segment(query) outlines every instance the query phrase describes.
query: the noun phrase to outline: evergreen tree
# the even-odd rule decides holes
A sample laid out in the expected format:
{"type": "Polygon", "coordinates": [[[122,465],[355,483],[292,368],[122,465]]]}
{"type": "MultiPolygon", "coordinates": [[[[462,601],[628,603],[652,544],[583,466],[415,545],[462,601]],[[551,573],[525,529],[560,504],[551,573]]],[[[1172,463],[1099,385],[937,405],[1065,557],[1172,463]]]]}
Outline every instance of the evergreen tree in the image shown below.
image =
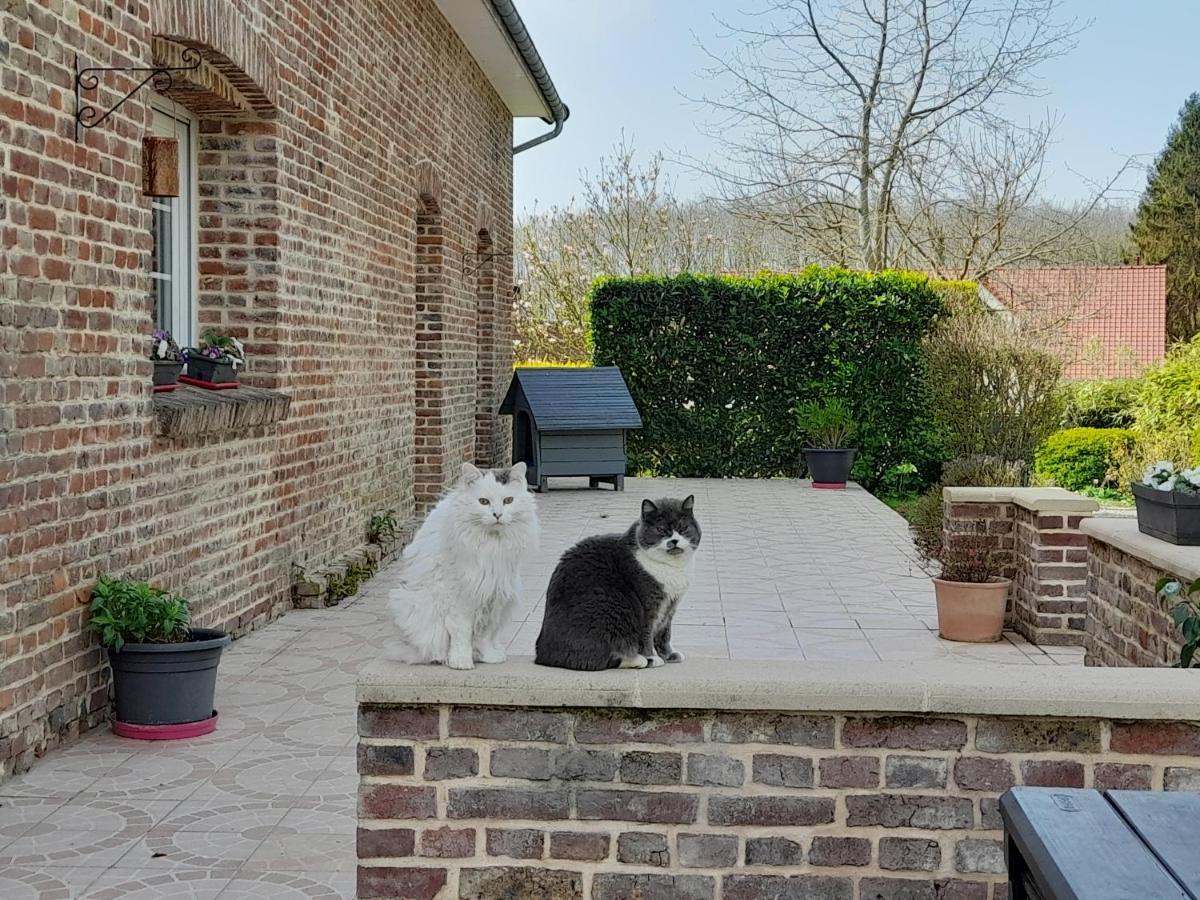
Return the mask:
{"type": "Polygon", "coordinates": [[[1177,122],[1170,130],[1165,148],[1155,161],[1132,228],[1133,241],[1142,260],[1148,264],[1166,264],[1168,299],[1167,326],[1169,340],[1188,339],[1200,332],[1200,93],[1193,93],[1185,102],[1177,122]]]}

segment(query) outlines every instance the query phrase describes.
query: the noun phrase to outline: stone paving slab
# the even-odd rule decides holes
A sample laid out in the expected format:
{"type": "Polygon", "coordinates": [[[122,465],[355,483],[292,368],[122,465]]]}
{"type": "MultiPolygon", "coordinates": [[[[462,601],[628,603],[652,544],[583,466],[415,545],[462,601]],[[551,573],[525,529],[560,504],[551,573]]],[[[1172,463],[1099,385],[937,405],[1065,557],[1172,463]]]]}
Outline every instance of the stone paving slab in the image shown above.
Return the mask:
{"type": "MultiPolygon", "coordinates": [[[[363,663],[377,657],[387,636],[384,599],[395,569],[384,569],[359,596],[332,610],[298,610],[230,646],[221,665],[217,694],[221,718],[217,733],[178,744],[131,741],[102,730],[44,758],[30,772],[0,785],[0,898],[139,900],[154,898],[353,898],[356,789],[354,679],[363,663]]],[[[864,491],[827,492],[789,481],[629,481],[625,493],[567,487],[539,497],[544,536],[542,549],[526,568],[527,591],[508,637],[512,653],[532,652],[546,583],[561,551],[586,534],[624,529],[633,521],[642,497],[694,493],[705,533],[692,591],[680,611],[677,644],[697,657],[826,661],[949,659],[1036,665],[1080,664],[1082,656],[1071,648],[1038,649],[1010,634],[1000,645],[955,645],[936,639],[931,584],[918,566],[902,519],[864,491]]]]}

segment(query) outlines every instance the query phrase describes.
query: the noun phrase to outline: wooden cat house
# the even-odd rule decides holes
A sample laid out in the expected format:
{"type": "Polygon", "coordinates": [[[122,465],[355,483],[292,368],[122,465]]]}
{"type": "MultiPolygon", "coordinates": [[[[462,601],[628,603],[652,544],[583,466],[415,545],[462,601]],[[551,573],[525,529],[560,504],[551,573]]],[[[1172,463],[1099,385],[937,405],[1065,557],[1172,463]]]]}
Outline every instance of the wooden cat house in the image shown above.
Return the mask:
{"type": "Polygon", "coordinates": [[[522,368],[516,370],[499,412],[513,416],[513,462],[526,462],[528,483],[540,492],[546,490],[548,477],[587,476],[593,488],[604,482],[611,483],[616,490],[623,490],[626,470],[626,431],[642,427],[642,420],[620,370],[615,367],[589,368],[522,368]]]}

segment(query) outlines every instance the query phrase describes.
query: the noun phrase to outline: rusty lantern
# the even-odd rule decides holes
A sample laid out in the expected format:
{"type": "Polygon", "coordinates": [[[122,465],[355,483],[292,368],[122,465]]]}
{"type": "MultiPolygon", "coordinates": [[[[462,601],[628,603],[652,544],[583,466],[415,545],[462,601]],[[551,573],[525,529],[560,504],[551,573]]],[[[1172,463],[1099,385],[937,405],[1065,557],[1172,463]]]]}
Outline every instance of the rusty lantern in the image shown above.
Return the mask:
{"type": "Polygon", "coordinates": [[[142,144],[143,154],[143,194],[152,197],[179,197],[178,141],[172,137],[149,136],[143,138],[142,144]]]}

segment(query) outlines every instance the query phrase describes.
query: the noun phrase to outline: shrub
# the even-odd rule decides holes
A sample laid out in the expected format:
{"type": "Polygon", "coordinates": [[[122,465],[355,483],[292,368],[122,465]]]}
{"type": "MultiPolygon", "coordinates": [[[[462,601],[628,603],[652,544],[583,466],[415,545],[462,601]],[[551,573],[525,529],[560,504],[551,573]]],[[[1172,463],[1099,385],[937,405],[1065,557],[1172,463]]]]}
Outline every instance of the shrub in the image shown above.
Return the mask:
{"type": "Polygon", "coordinates": [[[143,582],[135,582],[101,577],[94,588],[90,605],[91,619],[89,625],[91,630],[97,633],[103,646],[118,652],[127,643],[165,643],[187,641],[189,634],[189,612],[187,603],[183,598],[143,582]]]}
{"type": "Polygon", "coordinates": [[[1074,382],[1063,386],[1063,413],[1060,421],[1063,428],[1128,428],[1134,423],[1134,412],[1141,383],[1136,379],[1111,379],[1105,380],[1074,382]]]}
{"type": "Polygon", "coordinates": [[[513,368],[585,368],[590,367],[591,363],[584,361],[560,361],[548,359],[526,359],[524,360],[514,360],[513,368]]]}
{"type": "Polygon", "coordinates": [[[934,433],[925,408],[920,342],[942,307],[925,276],[891,272],[872,274],[813,267],[798,275],[767,275],[745,278],[688,275],[601,280],[592,287],[592,311],[597,365],[619,365],[642,415],[645,427],[629,435],[629,456],[633,469],[664,476],[763,477],[798,474],[801,459],[793,412],[797,404],[840,398],[857,424],[859,453],[853,477],[871,488],[896,464],[911,461],[927,480],[935,473],[938,459],[934,433]]]}
{"type": "Polygon", "coordinates": [[[1077,491],[1086,487],[1103,486],[1110,483],[1123,453],[1127,453],[1133,442],[1133,433],[1126,429],[1072,428],[1059,431],[1051,435],[1035,453],[1034,470],[1038,476],[1068,490],[1077,491]]]}
{"type": "Polygon", "coordinates": [[[1055,428],[1060,418],[1061,398],[1058,388],[1061,366],[1058,356],[1034,343],[1016,327],[992,314],[948,318],[925,340],[924,347],[931,412],[945,451],[950,457],[992,456],[1007,460],[1030,460],[1035,450],[1055,428]]]}
{"type": "MultiPolygon", "coordinates": [[[[1190,341],[1175,345],[1162,363],[1146,372],[1141,379],[1134,408],[1134,429],[1141,441],[1159,440],[1188,448],[1193,453],[1200,448],[1198,428],[1200,424],[1200,334],[1190,341]]],[[[1200,462],[1194,456],[1190,462],[1200,462]]]]}
{"type": "Polygon", "coordinates": [[[973,456],[948,461],[944,464],[940,483],[945,486],[993,486],[1018,487],[1027,485],[1029,481],[1029,466],[1022,460],[1011,461],[989,456],[973,456]]]}

